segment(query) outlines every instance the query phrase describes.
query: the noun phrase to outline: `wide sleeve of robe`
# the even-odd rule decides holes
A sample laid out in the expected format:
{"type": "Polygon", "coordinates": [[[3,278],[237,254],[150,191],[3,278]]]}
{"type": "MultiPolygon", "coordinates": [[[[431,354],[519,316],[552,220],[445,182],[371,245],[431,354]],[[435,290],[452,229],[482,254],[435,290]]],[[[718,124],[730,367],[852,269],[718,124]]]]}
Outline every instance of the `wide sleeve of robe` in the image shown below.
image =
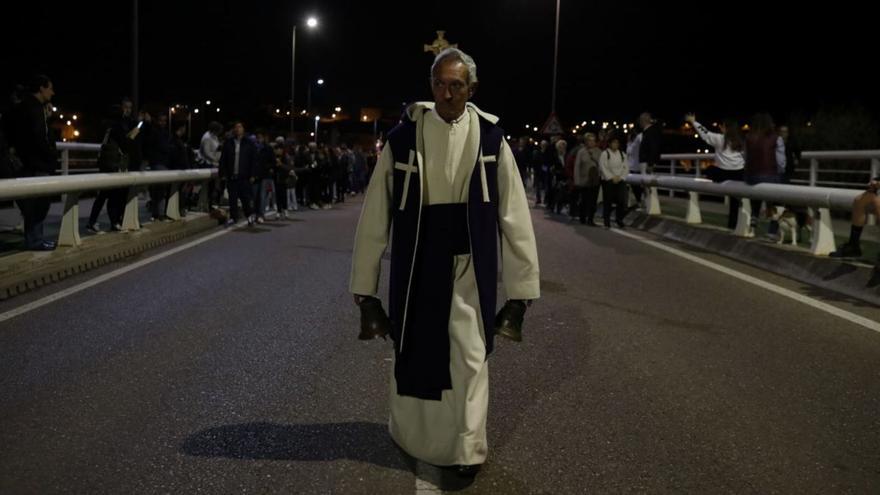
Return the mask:
{"type": "Polygon", "coordinates": [[[501,250],[502,282],[507,299],[531,300],[540,298],[540,279],[536,244],[527,197],[511,150],[507,142],[503,140],[498,163],[499,207],[498,211],[501,241],[501,250]]]}
{"type": "Polygon", "coordinates": [[[390,145],[386,143],[383,149],[368,186],[355,237],[350,284],[350,293],[367,296],[375,296],[378,291],[381,269],[381,261],[389,240],[391,224],[391,206],[393,190],[393,158],[390,145]]]}

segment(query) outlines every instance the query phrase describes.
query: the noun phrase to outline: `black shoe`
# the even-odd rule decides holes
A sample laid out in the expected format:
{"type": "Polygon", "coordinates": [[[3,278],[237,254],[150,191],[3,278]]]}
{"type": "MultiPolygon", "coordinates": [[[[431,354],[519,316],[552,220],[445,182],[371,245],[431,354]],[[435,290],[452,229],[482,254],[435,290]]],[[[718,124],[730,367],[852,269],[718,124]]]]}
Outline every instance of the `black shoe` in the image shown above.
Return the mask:
{"type": "Polygon", "coordinates": [[[625,224],[621,221],[617,221],[616,224],[619,229],[625,229],[625,224]]]}
{"type": "Polygon", "coordinates": [[[34,246],[27,249],[33,251],[52,251],[56,249],[56,243],[49,241],[44,241],[34,246]]]}
{"type": "Polygon", "coordinates": [[[862,253],[859,245],[855,245],[847,243],[840,247],[837,251],[832,252],[829,256],[833,258],[856,258],[861,257],[862,253]]]}
{"type": "Polygon", "coordinates": [[[476,465],[461,465],[455,466],[454,470],[456,474],[460,477],[465,478],[474,478],[479,472],[482,466],[478,464],[476,465]]]}

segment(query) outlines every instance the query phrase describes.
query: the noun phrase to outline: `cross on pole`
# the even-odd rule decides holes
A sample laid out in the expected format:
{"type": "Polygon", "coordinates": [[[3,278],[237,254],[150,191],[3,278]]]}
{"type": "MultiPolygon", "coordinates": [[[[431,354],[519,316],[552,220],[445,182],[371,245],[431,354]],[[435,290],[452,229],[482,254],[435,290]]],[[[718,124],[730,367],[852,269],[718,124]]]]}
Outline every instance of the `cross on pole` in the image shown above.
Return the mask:
{"type": "Polygon", "coordinates": [[[458,44],[450,44],[445,38],[445,31],[436,31],[438,37],[429,45],[424,43],[424,52],[432,52],[436,56],[442,51],[447,48],[457,48],[458,44]]]}

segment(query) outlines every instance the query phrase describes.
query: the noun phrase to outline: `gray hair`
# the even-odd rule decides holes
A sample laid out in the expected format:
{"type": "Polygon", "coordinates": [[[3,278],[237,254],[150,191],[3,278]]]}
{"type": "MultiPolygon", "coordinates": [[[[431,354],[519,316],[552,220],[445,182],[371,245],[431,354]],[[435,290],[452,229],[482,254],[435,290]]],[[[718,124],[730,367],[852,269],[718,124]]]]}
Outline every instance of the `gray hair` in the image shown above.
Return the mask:
{"type": "Polygon", "coordinates": [[[431,68],[431,76],[433,76],[435,70],[441,63],[447,59],[451,59],[458,60],[466,66],[468,71],[468,84],[474,84],[478,82],[477,73],[477,67],[472,57],[457,48],[450,47],[443,50],[436,56],[431,68]]]}

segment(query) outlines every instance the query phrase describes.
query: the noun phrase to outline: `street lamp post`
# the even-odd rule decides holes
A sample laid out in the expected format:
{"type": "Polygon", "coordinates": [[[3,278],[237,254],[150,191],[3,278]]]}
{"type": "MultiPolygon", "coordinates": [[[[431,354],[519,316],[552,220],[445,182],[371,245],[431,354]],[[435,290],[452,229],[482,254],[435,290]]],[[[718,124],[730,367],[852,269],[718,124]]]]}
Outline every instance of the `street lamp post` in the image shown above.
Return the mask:
{"type": "MultiPolygon", "coordinates": [[[[295,71],[296,37],[296,31],[297,27],[295,24],[292,29],[292,42],[291,77],[291,88],[290,111],[290,133],[293,134],[294,130],[295,108],[295,71]]],[[[318,20],[314,17],[309,17],[306,22],[307,26],[312,29],[318,26],[318,20]]]]}
{"type": "Polygon", "coordinates": [[[556,5],[555,41],[554,48],[553,82],[551,104],[551,113],[555,113],[556,107],[557,72],[558,57],[559,35],[560,4],[560,0],[557,0],[556,5]]]}

